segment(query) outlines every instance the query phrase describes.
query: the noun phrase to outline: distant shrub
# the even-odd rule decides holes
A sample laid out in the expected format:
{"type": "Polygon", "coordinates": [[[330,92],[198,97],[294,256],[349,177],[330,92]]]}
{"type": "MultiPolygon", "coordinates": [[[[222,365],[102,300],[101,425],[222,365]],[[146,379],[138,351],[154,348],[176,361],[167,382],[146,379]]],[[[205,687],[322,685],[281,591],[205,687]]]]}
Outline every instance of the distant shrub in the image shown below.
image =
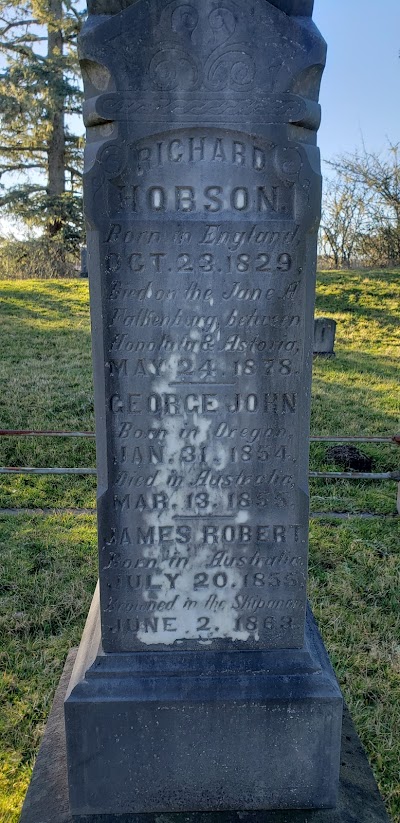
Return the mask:
{"type": "Polygon", "coordinates": [[[42,236],[42,237],[23,240],[0,238],[0,279],[27,279],[36,278],[40,279],[63,278],[69,278],[77,276],[79,269],[79,261],[71,252],[66,250],[64,245],[58,240],[42,236]]]}

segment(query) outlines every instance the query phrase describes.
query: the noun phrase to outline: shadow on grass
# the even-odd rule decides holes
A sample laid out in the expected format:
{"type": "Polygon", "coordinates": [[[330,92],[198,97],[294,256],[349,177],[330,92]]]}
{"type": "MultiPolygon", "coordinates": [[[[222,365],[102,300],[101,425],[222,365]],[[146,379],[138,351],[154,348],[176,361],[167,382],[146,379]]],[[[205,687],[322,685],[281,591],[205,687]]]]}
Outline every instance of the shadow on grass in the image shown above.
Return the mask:
{"type": "MultiPolygon", "coordinates": [[[[399,374],[394,359],[384,355],[376,355],[367,353],[361,349],[358,351],[342,349],[339,347],[336,348],[336,357],[329,360],[317,359],[314,363],[314,378],[323,379],[324,372],[329,372],[330,375],[335,374],[339,377],[346,374],[350,374],[369,375],[376,378],[382,378],[386,380],[392,380],[397,383],[399,374]]],[[[342,384],[339,389],[342,390],[342,384]]],[[[367,389],[370,390],[369,384],[367,389]]]]}
{"type": "Polygon", "coordinates": [[[393,436],[399,427],[395,396],[391,386],[386,384],[391,381],[396,384],[398,373],[396,367],[384,356],[372,355],[361,352],[338,352],[336,359],[315,363],[314,370],[312,392],[312,422],[311,429],[313,434],[362,435],[372,435],[393,436]]]}
{"type": "Polygon", "coordinates": [[[373,320],[383,327],[398,329],[399,323],[399,315],[389,314],[386,309],[372,308],[368,308],[350,299],[351,295],[346,293],[341,295],[340,308],[338,308],[337,295],[320,295],[318,301],[317,311],[319,315],[327,315],[347,313],[353,317],[361,318],[362,317],[367,321],[373,320]]]}
{"type": "Polygon", "coordinates": [[[82,284],[78,281],[75,287],[80,296],[70,295],[75,283],[70,281],[63,283],[51,281],[51,290],[38,283],[36,292],[31,283],[27,283],[25,288],[15,286],[11,287],[0,280],[0,298],[2,305],[2,315],[21,319],[50,320],[74,320],[78,317],[86,317],[89,324],[89,295],[82,288],[82,284]],[[49,313],[53,313],[54,317],[49,317],[49,313]]]}
{"type": "MultiPolygon", "coordinates": [[[[394,289],[394,281],[400,283],[400,270],[393,270],[385,272],[339,272],[319,273],[317,287],[317,314],[334,314],[347,313],[358,319],[373,320],[382,326],[398,328],[399,322],[399,314],[389,312],[388,307],[392,301],[396,301],[396,293],[394,289]]],[[[400,284],[396,292],[400,297],[400,284]]]]}

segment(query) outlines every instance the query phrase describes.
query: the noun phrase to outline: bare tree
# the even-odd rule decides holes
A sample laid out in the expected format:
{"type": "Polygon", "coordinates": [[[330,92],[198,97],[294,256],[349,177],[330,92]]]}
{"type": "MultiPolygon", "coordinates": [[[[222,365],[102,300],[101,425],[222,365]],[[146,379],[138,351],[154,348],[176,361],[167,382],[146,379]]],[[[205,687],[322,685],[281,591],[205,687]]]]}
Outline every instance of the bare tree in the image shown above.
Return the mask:
{"type": "Polygon", "coordinates": [[[334,179],[327,182],[324,193],[320,235],[320,247],[325,257],[332,257],[336,268],[341,267],[350,268],[355,255],[359,252],[365,227],[367,212],[367,203],[359,184],[339,172],[334,179]]]}
{"type": "Polygon", "coordinates": [[[366,207],[365,220],[361,242],[361,252],[371,264],[400,265],[400,143],[396,144],[389,142],[387,150],[383,153],[370,152],[363,146],[361,151],[342,155],[328,163],[349,185],[354,185],[365,201],[366,207]]]}

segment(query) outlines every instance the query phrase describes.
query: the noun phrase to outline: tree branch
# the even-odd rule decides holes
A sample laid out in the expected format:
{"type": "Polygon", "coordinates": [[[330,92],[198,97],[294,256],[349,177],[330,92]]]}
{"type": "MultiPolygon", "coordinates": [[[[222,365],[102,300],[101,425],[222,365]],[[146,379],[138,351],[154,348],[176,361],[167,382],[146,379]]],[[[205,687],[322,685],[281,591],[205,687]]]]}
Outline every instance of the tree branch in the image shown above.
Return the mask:
{"type": "Polygon", "coordinates": [[[43,147],[21,146],[14,146],[16,147],[11,146],[9,147],[0,145],[0,154],[10,152],[38,152],[45,153],[46,149],[43,147]]]}
{"type": "Polygon", "coordinates": [[[81,172],[77,169],[71,166],[68,166],[67,164],[66,169],[68,171],[75,176],[80,178],[83,179],[83,173],[81,172]]]}
{"type": "Polygon", "coordinates": [[[4,167],[0,165],[0,178],[4,174],[9,173],[15,171],[23,171],[35,168],[44,169],[44,164],[24,164],[20,163],[12,166],[4,166],[4,167]]]}
{"type": "Polygon", "coordinates": [[[0,28],[0,36],[3,36],[7,34],[7,32],[13,28],[17,27],[33,25],[40,25],[40,22],[38,20],[34,19],[19,21],[8,21],[1,17],[0,19],[4,24],[4,28],[0,28]]]}
{"type": "MultiPolygon", "coordinates": [[[[44,64],[47,62],[47,58],[44,56],[35,53],[32,49],[16,44],[0,43],[0,50],[4,50],[13,51],[16,53],[44,64]]],[[[38,38],[38,40],[44,41],[48,38],[38,38]]]]}

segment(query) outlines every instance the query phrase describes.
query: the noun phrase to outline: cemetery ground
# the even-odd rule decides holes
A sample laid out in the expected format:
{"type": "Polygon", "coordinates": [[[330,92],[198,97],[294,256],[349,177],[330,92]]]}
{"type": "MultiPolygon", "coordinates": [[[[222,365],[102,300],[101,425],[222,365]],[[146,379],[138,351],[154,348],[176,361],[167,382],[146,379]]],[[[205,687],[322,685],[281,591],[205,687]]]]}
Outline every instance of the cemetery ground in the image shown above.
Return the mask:
{"type": "MultiPolygon", "coordinates": [[[[95,583],[97,563],[95,517],[92,513],[74,514],[64,510],[95,507],[95,477],[0,475],[0,650],[0,823],[16,823],[28,783],[35,755],[68,649],[78,644],[95,583]]],[[[341,685],[393,821],[400,823],[400,619],[399,596],[400,570],[399,519],[395,517],[396,484],[392,481],[311,481],[311,503],[313,512],[375,513],[379,518],[336,520],[329,517],[311,520],[309,595],[325,641],[341,685]]],[[[0,281],[2,303],[0,427],[6,429],[94,430],[87,280],[0,281]]],[[[314,361],[312,428],[313,435],[393,435],[398,429],[397,363],[399,271],[321,272],[318,284],[317,314],[334,318],[338,322],[336,358],[314,361]]],[[[94,440],[84,439],[0,437],[1,466],[93,467],[95,463],[94,440]]],[[[398,470],[400,455],[394,446],[370,445],[360,447],[373,458],[373,472],[398,470]]],[[[318,471],[341,469],[325,460],[326,444],[314,444],[311,451],[311,469],[318,471]]]]}

